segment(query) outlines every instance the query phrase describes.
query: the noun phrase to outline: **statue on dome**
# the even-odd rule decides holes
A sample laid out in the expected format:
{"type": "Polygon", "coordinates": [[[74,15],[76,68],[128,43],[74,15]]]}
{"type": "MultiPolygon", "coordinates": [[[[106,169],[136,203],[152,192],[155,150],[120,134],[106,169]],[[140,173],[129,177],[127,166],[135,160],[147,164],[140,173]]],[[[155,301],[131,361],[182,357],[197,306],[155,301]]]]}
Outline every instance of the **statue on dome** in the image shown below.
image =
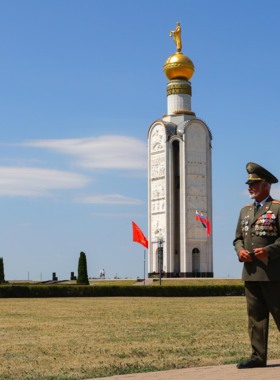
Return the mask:
{"type": "Polygon", "coordinates": [[[175,30],[171,31],[170,32],[169,36],[172,37],[173,37],[175,44],[176,44],[177,52],[181,52],[182,48],[181,33],[181,29],[180,22],[177,22],[177,25],[175,30]]]}

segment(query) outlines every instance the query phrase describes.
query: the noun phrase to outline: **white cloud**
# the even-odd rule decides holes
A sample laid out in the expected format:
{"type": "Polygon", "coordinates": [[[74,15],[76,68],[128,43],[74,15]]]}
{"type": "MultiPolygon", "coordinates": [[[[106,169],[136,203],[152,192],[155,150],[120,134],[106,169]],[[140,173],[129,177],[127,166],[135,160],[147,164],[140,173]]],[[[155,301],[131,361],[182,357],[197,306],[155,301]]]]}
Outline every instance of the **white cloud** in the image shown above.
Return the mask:
{"type": "Polygon", "coordinates": [[[0,196],[25,196],[29,197],[40,196],[51,196],[51,190],[64,189],[80,188],[84,186],[89,182],[89,178],[75,173],[63,171],[38,168],[24,167],[0,167],[0,196]]]}
{"type": "Polygon", "coordinates": [[[89,169],[111,169],[142,170],[147,168],[147,151],[146,144],[142,141],[135,138],[124,136],[112,136],[104,136],[88,138],[74,139],[48,140],[39,140],[29,141],[20,145],[47,149],[55,151],[59,153],[71,155],[77,157],[78,161],[76,164],[89,169]]]}
{"type": "Polygon", "coordinates": [[[124,196],[119,194],[103,194],[99,195],[87,196],[86,197],[78,199],[78,201],[82,203],[97,204],[102,204],[121,205],[138,205],[143,204],[143,201],[141,200],[130,198],[124,196]]]}

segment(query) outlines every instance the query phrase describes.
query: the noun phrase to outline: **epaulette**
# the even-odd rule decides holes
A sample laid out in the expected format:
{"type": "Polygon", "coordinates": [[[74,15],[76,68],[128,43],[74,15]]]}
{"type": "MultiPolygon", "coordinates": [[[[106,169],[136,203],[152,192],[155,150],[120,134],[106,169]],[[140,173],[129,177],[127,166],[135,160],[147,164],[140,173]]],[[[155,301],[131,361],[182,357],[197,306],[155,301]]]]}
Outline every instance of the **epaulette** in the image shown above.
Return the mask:
{"type": "Polygon", "coordinates": [[[243,206],[243,208],[250,207],[251,207],[255,204],[252,203],[250,204],[246,204],[248,205],[243,206]]]}
{"type": "Polygon", "coordinates": [[[280,206],[280,201],[278,200],[273,200],[272,203],[275,204],[279,204],[280,206]]]}

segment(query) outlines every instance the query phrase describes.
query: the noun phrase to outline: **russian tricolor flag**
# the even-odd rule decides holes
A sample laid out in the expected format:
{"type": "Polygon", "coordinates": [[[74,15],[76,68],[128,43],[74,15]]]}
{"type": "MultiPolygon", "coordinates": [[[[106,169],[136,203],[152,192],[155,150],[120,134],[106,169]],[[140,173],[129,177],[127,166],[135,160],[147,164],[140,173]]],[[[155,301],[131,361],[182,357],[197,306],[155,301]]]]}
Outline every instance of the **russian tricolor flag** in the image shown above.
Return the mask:
{"type": "Polygon", "coordinates": [[[208,238],[210,236],[211,228],[210,222],[202,213],[201,211],[200,215],[196,209],[196,220],[200,221],[206,230],[208,238]]]}

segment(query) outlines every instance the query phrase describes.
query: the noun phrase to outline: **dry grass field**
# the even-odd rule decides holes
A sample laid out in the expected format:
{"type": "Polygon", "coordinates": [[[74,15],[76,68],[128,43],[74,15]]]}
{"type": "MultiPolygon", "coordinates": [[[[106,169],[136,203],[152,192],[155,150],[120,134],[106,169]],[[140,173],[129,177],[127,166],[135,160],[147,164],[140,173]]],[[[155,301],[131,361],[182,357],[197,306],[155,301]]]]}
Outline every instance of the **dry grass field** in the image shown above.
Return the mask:
{"type": "MultiPolygon", "coordinates": [[[[169,369],[196,366],[232,363],[247,355],[250,351],[246,328],[247,322],[245,300],[242,296],[207,298],[64,298],[42,299],[0,299],[1,315],[0,380],[63,380],[92,378],[117,374],[169,369]]],[[[272,321],[269,340],[269,358],[280,358],[280,335],[272,321]]]]}
{"type": "MultiPolygon", "coordinates": [[[[161,286],[178,286],[201,285],[224,285],[222,284],[231,285],[243,285],[243,281],[240,279],[226,279],[204,278],[178,278],[174,279],[170,278],[162,278],[161,286]]],[[[133,279],[122,280],[124,279],[117,280],[111,279],[96,279],[94,280],[90,280],[90,285],[99,286],[106,286],[117,285],[121,286],[134,285],[137,281],[133,279]]],[[[153,279],[146,279],[147,284],[155,286],[160,286],[160,281],[158,277],[153,279]]],[[[69,281],[66,283],[72,284],[75,282],[69,281]]]]}

